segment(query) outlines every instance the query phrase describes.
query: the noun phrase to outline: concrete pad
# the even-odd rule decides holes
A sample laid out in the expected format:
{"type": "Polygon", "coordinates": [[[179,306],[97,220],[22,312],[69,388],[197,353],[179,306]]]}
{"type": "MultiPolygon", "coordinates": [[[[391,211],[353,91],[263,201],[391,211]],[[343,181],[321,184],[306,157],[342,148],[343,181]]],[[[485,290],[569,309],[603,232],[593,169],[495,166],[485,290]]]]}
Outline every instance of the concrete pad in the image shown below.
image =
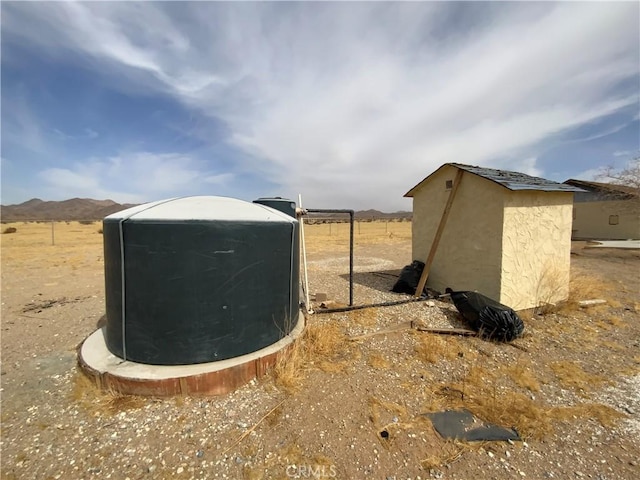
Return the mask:
{"type": "Polygon", "coordinates": [[[610,240],[595,240],[587,243],[586,248],[612,248],[635,249],[640,249],[640,240],[616,240],[618,241],[610,240]]]}
{"type": "Polygon", "coordinates": [[[98,386],[116,393],[140,395],[167,396],[180,394],[201,395],[215,395],[228,393],[256,378],[263,376],[269,368],[275,364],[277,354],[292,345],[301,335],[304,329],[305,316],[301,313],[297,324],[290,334],[273,344],[257,351],[231,359],[192,365],[180,365],[172,366],[143,364],[124,360],[112,354],[107,347],[103,328],[96,331],[85,339],[78,352],[78,362],[82,371],[95,381],[98,386]]]}

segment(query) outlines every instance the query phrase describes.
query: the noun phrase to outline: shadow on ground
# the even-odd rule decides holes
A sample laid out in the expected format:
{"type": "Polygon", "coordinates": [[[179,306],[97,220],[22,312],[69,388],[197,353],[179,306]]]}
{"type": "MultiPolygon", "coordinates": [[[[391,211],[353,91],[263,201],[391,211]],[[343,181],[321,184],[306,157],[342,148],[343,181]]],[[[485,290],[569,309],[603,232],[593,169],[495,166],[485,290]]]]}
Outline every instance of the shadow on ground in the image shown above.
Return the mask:
{"type": "MultiPolygon", "coordinates": [[[[400,270],[384,270],[386,271],[364,272],[354,272],[353,277],[354,283],[382,292],[390,292],[393,286],[399,278],[400,270]]],[[[350,280],[348,274],[344,274],[339,276],[346,281],[350,280]]]]}

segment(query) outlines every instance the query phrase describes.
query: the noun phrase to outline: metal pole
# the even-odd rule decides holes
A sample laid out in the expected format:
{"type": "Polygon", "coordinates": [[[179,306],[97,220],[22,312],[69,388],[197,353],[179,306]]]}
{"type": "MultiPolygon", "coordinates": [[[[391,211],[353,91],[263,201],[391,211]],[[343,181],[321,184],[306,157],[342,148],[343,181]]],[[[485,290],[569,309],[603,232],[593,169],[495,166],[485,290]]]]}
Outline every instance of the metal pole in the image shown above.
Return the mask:
{"type": "MultiPolygon", "coordinates": [[[[308,275],[307,267],[306,248],[304,232],[304,216],[300,214],[299,222],[300,220],[300,227],[301,245],[303,260],[304,284],[305,303],[305,307],[308,313],[313,313],[310,303],[309,298],[308,275]]],[[[300,209],[303,209],[302,202],[302,197],[299,193],[298,202],[300,209]]]]}
{"type": "Polygon", "coordinates": [[[51,224],[51,244],[54,245],[55,245],[54,230],[54,221],[52,221],[51,224]]]}
{"type": "Polygon", "coordinates": [[[349,306],[353,306],[353,270],[354,248],[354,224],[353,226],[354,220],[354,211],[350,210],[349,214],[350,214],[350,266],[349,283],[350,283],[349,287],[350,291],[349,296],[349,306]]]}

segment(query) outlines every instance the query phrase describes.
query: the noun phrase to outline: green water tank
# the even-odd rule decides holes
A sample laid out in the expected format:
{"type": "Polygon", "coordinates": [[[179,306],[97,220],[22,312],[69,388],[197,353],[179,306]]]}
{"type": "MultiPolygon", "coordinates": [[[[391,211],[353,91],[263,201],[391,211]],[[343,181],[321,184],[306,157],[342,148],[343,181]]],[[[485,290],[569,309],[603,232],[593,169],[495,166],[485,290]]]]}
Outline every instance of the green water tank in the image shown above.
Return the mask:
{"type": "Polygon", "coordinates": [[[108,216],[103,220],[107,319],[105,335],[108,349],[115,355],[129,361],[160,365],[184,365],[228,359],[253,352],[273,344],[289,333],[297,325],[299,310],[299,276],[298,221],[276,209],[263,205],[224,197],[199,196],[173,199],[137,206],[108,216]]]}

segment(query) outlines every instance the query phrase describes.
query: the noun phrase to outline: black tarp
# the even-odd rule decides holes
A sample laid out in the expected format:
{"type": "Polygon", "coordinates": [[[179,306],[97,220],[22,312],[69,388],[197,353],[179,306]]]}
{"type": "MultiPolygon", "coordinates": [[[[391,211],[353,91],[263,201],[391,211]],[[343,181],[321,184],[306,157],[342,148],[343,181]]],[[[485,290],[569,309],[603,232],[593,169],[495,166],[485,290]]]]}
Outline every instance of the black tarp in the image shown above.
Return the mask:
{"type": "Polygon", "coordinates": [[[449,288],[445,289],[451,296],[453,302],[460,313],[473,329],[479,332],[481,336],[494,340],[503,341],[510,341],[516,338],[522,334],[524,330],[524,325],[522,321],[514,310],[496,301],[477,292],[467,291],[453,291],[449,288]]]}
{"type": "Polygon", "coordinates": [[[419,281],[421,275],[424,269],[425,265],[422,261],[414,260],[411,264],[404,267],[403,268],[398,279],[392,288],[392,291],[398,293],[406,293],[411,295],[415,294],[419,281]]]}

